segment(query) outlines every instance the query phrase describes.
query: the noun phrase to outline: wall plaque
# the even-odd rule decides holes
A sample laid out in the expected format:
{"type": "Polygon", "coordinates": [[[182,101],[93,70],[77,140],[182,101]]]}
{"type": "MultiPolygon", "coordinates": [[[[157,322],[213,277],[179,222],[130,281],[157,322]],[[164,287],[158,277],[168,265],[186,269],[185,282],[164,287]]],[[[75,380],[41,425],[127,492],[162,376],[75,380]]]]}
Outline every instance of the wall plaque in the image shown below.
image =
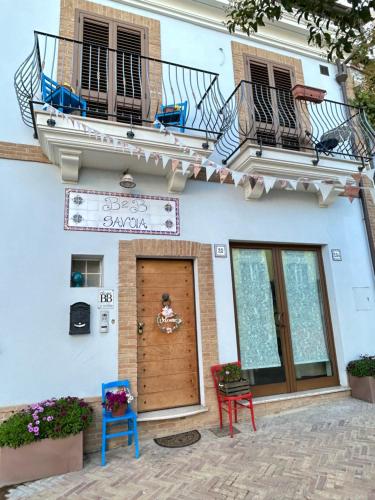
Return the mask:
{"type": "Polygon", "coordinates": [[[71,189],[65,189],[65,207],[64,230],[87,231],[113,232],[178,236],[180,232],[179,207],[179,200],[175,198],[117,193],[111,192],[71,189]]]}
{"type": "Polygon", "coordinates": [[[110,289],[100,289],[98,293],[98,307],[101,308],[113,308],[114,306],[114,290],[110,289]]]}

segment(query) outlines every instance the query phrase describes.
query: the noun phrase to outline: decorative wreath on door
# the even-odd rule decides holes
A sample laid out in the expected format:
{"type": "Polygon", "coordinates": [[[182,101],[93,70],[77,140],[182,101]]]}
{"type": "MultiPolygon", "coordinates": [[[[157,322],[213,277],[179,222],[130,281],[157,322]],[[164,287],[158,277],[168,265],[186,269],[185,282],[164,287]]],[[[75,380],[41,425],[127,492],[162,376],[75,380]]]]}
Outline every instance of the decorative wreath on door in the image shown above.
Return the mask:
{"type": "Polygon", "coordinates": [[[162,295],[162,308],[161,312],[157,315],[156,322],[160,330],[164,333],[170,334],[176,331],[180,327],[183,322],[181,318],[174,312],[171,306],[171,301],[168,293],[162,295]]]}

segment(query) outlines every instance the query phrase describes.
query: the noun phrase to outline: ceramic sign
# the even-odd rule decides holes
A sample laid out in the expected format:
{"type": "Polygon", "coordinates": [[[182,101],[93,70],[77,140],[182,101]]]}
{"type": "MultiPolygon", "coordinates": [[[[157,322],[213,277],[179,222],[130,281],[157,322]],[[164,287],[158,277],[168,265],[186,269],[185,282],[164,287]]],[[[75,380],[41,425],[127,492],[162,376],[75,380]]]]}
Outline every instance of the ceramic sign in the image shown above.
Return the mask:
{"type": "Polygon", "coordinates": [[[112,232],[177,236],[180,234],[179,207],[179,202],[176,198],[126,194],[109,192],[70,189],[66,189],[64,230],[112,232]]]}

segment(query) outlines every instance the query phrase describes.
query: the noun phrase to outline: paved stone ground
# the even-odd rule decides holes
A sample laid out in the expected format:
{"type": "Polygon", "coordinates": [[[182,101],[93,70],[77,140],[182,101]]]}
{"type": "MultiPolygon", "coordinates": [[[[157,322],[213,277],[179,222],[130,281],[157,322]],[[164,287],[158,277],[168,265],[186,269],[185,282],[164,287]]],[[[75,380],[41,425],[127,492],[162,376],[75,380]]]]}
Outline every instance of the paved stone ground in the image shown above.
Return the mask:
{"type": "Polygon", "coordinates": [[[241,432],[234,437],[216,437],[210,430],[201,431],[202,439],[193,446],[177,449],[160,448],[152,441],[143,442],[141,448],[141,459],[133,460],[133,449],[119,448],[108,453],[108,465],[103,469],[99,464],[99,453],[89,456],[82,471],[22,485],[10,491],[6,498],[61,499],[65,498],[94,499],[130,499],[174,500],[249,499],[253,500],[284,499],[375,499],[375,405],[348,398],[322,405],[290,411],[257,419],[258,431],[254,434],[250,424],[237,424],[241,432]]]}

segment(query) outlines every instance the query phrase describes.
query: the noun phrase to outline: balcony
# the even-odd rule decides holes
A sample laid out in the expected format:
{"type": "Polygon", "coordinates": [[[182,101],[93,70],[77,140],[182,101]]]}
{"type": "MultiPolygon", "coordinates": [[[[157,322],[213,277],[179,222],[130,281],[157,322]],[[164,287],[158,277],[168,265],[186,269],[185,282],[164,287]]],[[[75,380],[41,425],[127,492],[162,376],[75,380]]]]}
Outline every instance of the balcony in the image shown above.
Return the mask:
{"type": "Polygon", "coordinates": [[[372,159],[375,152],[375,134],[370,125],[363,110],[352,106],[329,100],[314,102],[304,98],[298,99],[294,97],[292,91],[254,83],[242,80],[220,110],[223,116],[222,134],[215,147],[223,158],[223,165],[230,165],[231,169],[257,174],[282,175],[296,179],[302,177],[329,178],[346,175],[356,172],[372,159]]]}
{"type": "MultiPolygon", "coordinates": [[[[61,166],[62,182],[77,182],[81,167],[120,170],[129,169],[134,172],[167,177],[169,192],[180,192],[193,173],[191,167],[183,169],[181,164],[190,165],[194,153],[221,161],[232,170],[258,176],[266,175],[301,181],[304,177],[336,182],[334,193],[339,194],[345,189],[339,181],[366,166],[375,153],[375,134],[362,109],[329,100],[315,101],[295,98],[290,90],[242,80],[225,102],[220,91],[218,74],[137,54],[35,31],[34,49],[15,74],[15,87],[23,122],[33,128],[45,153],[53,164],[61,166]],[[127,149],[113,147],[118,141],[181,160],[180,167],[172,171],[171,165],[157,164],[151,169],[146,156],[131,155],[127,149]],[[175,142],[166,134],[160,133],[160,123],[173,132],[175,142]],[[60,113],[55,116],[42,108],[45,102],[60,113]],[[112,140],[112,144],[97,139],[103,136],[112,140]]],[[[245,198],[259,198],[265,190],[252,188],[247,181],[245,198]]]]}
{"type": "MultiPolygon", "coordinates": [[[[206,157],[212,153],[214,143],[220,134],[222,118],[219,112],[223,102],[218,84],[218,74],[137,54],[39,32],[35,32],[34,50],[15,73],[15,88],[23,121],[27,125],[33,127],[44,151],[52,162],[61,167],[63,181],[72,182],[77,181],[80,167],[102,168],[102,164],[110,164],[112,169],[124,170],[124,150],[116,151],[84,132],[85,127],[101,134],[125,140],[134,147],[145,147],[161,155],[167,154],[184,161],[191,161],[191,150],[206,157]],[[173,133],[190,151],[190,155],[171,142],[167,135],[160,133],[160,123],[173,133]],[[43,110],[44,102],[61,112],[51,120],[51,112],[43,110]],[[73,118],[67,121],[64,116],[73,118]]],[[[178,171],[173,173],[160,165],[152,168],[152,175],[165,175],[176,178],[169,183],[170,191],[179,190],[191,173],[178,171]]],[[[144,158],[138,161],[129,155],[126,159],[126,167],[141,173],[150,171],[144,158]]]]}

